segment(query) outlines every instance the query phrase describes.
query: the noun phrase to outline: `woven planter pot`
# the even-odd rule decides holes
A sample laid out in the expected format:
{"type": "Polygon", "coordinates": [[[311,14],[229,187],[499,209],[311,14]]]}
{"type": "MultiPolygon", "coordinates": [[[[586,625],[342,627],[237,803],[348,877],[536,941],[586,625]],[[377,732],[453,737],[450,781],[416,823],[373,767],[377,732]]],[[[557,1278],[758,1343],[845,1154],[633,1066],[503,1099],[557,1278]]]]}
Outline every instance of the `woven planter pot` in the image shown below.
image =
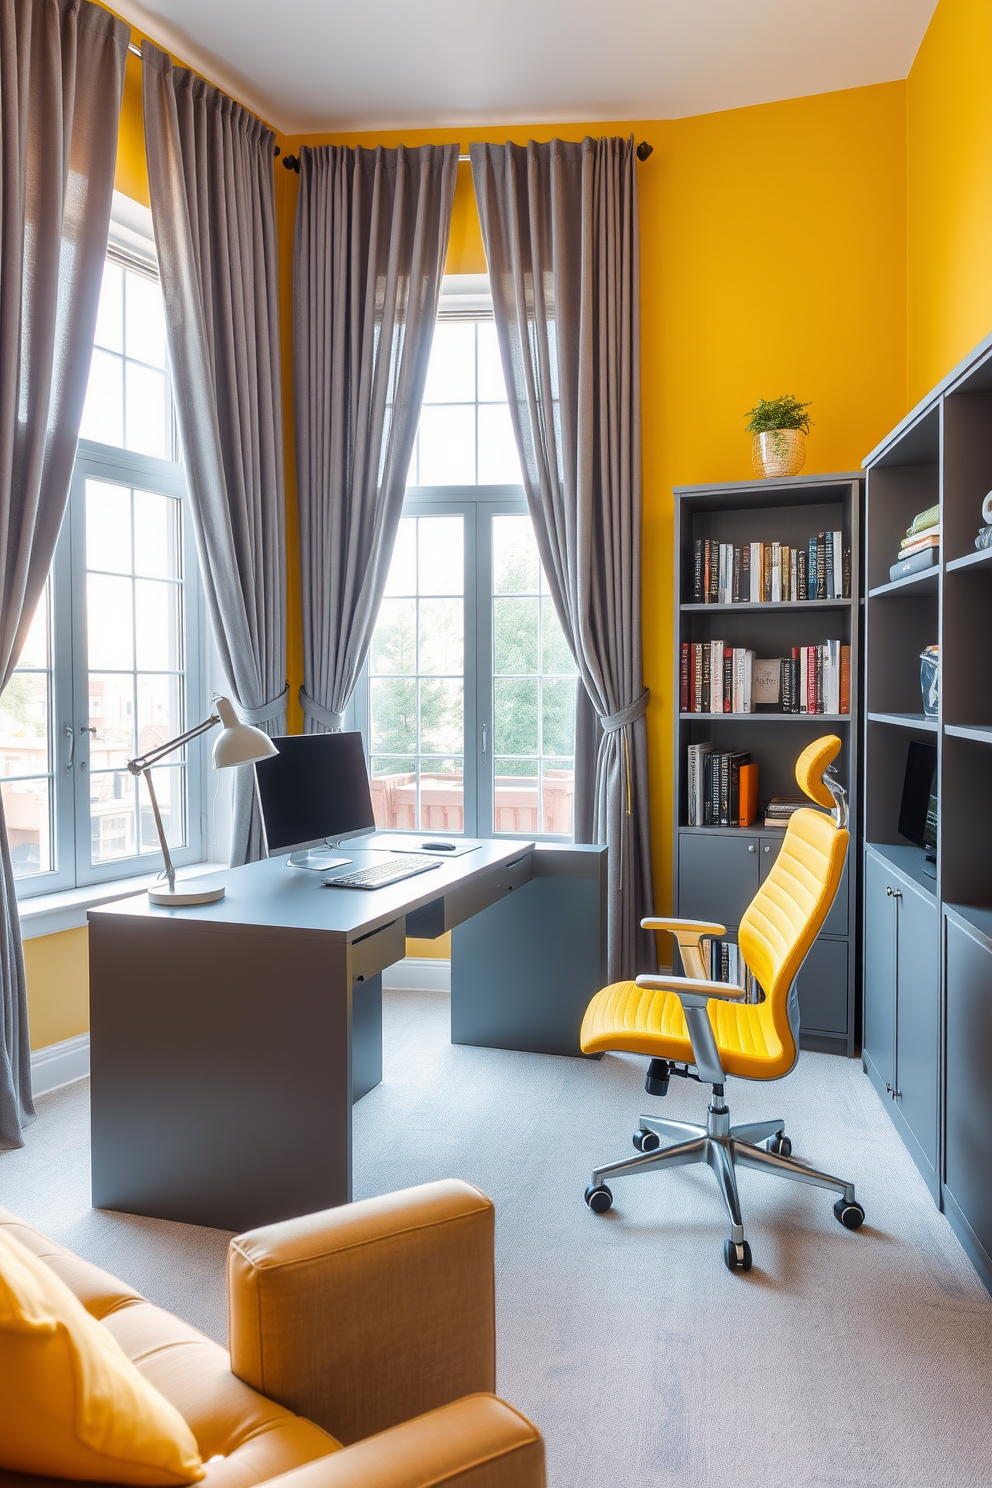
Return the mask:
{"type": "Polygon", "coordinates": [[[806,462],[805,434],[799,429],[780,429],[753,435],[752,464],[756,474],[760,477],[789,477],[798,473],[806,462]]]}

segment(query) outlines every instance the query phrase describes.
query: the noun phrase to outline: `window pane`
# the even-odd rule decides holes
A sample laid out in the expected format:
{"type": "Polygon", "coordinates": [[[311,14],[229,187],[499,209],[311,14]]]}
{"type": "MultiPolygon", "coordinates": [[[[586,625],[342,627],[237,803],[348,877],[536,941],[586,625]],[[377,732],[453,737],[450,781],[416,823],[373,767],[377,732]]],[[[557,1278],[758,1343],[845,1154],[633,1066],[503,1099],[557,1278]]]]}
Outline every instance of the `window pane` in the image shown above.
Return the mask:
{"type": "MultiPolygon", "coordinates": [[[[142,756],[183,732],[182,679],[179,675],[139,675],[137,679],[137,752],[142,756]]],[[[184,751],[178,751],[170,757],[173,763],[181,761],[184,751]]]]}
{"type": "Polygon", "coordinates": [[[424,396],[424,404],[438,403],[473,402],[475,397],[475,327],[472,322],[440,321],[435,326],[424,396]]]}
{"type": "Polygon", "coordinates": [[[493,587],[496,594],[538,592],[540,563],[530,515],[516,515],[496,515],[493,520],[493,587]]]}
{"type": "MultiPolygon", "coordinates": [[[[155,767],[151,773],[168,846],[172,849],[184,846],[184,824],[185,820],[184,799],[185,771],[183,767],[155,767]]],[[[146,780],[142,777],[140,785],[140,852],[160,852],[160,843],[146,780]]]]}
{"type": "Polygon", "coordinates": [[[571,679],[545,679],[542,683],[542,755],[547,756],[572,756],[574,752],[575,682],[571,679]]]}
{"type": "Polygon", "coordinates": [[[419,830],[443,833],[464,833],[464,788],[462,758],[425,758],[421,760],[419,785],[420,805],[419,830]]]}
{"type": "Polygon", "coordinates": [[[478,480],[480,484],[521,484],[522,472],[508,404],[480,405],[478,412],[478,480]]]}
{"type": "Polygon", "coordinates": [[[16,775],[34,775],[49,772],[49,675],[47,671],[29,672],[16,670],[0,697],[0,775],[6,777],[16,775]]]}
{"type": "Polygon", "coordinates": [[[17,664],[23,667],[38,667],[47,668],[50,664],[50,634],[51,600],[50,585],[47,581],[37,606],[17,664]]]}
{"type": "Polygon", "coordinates": [[[136,489],[134,493],[134,566],[136,574],[165,578],[179,578],[181,574],[180,529],[180,501],[176,498],[136,489]]]}
{"type": "Polygon", "coordinates": [[[98,731],[90,739],[90,770],[95,771],[124,764],[135,755],[133,678],[131,674],[102,674],[91,672],[89,676],[89,724],[98,731]]]}
{"type": "Polygon", "coordinates": [[[1,786],[7,833],[15,877],[19,879],[52,871],[53,866],[51,844],[51,784],[49,778],[18,781],[4,781],[1,786]]]}
{"type": "Polygon", "coordinates": [[[476,483],[475,458],[475,406],[440,405],[435,407],[423,406],[419,425],[419,485],[426,486],[476,483]]]}
{"type": "MultiPolygon", "coordinates": [[[[494,753],[499,755],[524,754],[537,756],[538,752],[538,683],[536,679],[496,678],[494,682],[494,753]]],[[[496,768],[502,769],[501,761],[496,768]]]]}
{"type": "Polygon", "coordinates": [[[559,835],[572,836],[574,828],[573,813],[574,791],[574,772],[571,759],[544,765],[542,776],[542,831],[559,835]]]}
{"type": "Polygon", "coordinates": [[[126,355],[161,369],[166,367],[166,335],[162,292],[159,282],[136,272],[127,271],[125,286],[126,318],[126,355]]]}
{"type": "Polygon", "coordinates": [[[416,518],[402,518],[400,522],[385,589],[385,595],[412,595],[416,593],[416,518]]]}
{"type": "Polygon", "coordinates": [[[92,354],[86,397],[78,437],[120,447],[123,443],[123,363],[121,358],[96,348],[92,354]]]}
{"type": "Polygon", "coordinates": [[[164,459],[170,458],[168,419],[169,386],[164,374],[128,360],[126,364],[126,447],[133,451],[164,459]]]}
{"type": "Polygon", "coordinates": [[[461,595],[464,589],[464,545],[462,516],[421,517],[418,524],[419,566],[419,594],[424,595],[461,595]]]}
{"type": "Polygon", "coordinates": [[[94,340],[96,346],[119,353],[123,353],[123,318],[122,267],[110,260],[105,260],[94,340]]]}
{"type": "Polygon", "coordinates": [[[562,673],[573,676],[576,672],[576,665],[566,641],[552,601],[545,597],[541,602],[543,641],[542,669],[544,673],[562,673]]]}
{"type": "Polygon", "coordinates": [[[135,608],[136,622],[135,637],[136,665],[141,669],[177,671],[182,665],[180,641],[179,586],[168,582],[138,579],[135,583],[135,608]]]}
{"type": "Polygon", "coordinates": [[[95,574],[89,574],[87,578],[87,635],[89,664],[93,669],[106,670],[130,669],[133,665],[132,580],[95,574]]]}
{"type": "Polygon", "coordinates": [[[464,604],[460,599],[427,599],[420,603],[420,672],[448,675],[461,675],[463,668],[463,654],[464,604]]]}
{"type": "Polygon", "coordinates": [[[535,598],[520,598],[498,597],[493,600],[493,630],[494,674],[536,674],[538,670],[538,636],[539,600],[535,598]]]}
{"type": "Polygon", "coordinates": [[[370,658],[370,670],[372,674],[414,673],[416,669],[416,601],[412,599],[385,599],[382,603],[372,640],[370,658]]]}
{"type": "Polygon", "coordinates": [[[494,825],[496,833],[536,834],[539,830],[539,788],[535,762],[531,760],[501,760],[497,762],[494,786],[494,825]]]}
{"type": "Polygon", "coordinates": [[[497,332],[495,322],[478,322],[478,397],[480,402],[507,402],[508,394],[503,372],[499,349],[497,332]]]}
{"type": "Polygon", "coordinates": [[[387,679],[373,679],[370,684],[370,702],[372,751],[376,753],[415,753],[417,749],[416,685],[415,679],[393,678],[387,679]]]}
{"type": "Polygon", "coordinates": [[[132,566],[131,522],[131,492],[129,487],[87,479],[86,484],[86,539],[87,565],[91,569],[130,574],[132,566]]]}
{"type": "Polygon", "coordinates": [[[422,752],[437,753],[453,753],[461,750],[464,736],[463,705],[463,683],[459,680],[425,679],[420,682],[420,748],[422,752]]]}
{"type": "Polygon", "coordinates": [[[416,814],[417,774],[415,758],[390,757],[371,760],[371,792],[376,826],[380,829],[415,830],[417,822],[416,814]]]}
{"type": "Polygon", "coordinates": [[[134,805],[134,778],[126,771],[90,773],[91,861],[98,864],[132,856],[136,853],[136,827],[134,805]]]}

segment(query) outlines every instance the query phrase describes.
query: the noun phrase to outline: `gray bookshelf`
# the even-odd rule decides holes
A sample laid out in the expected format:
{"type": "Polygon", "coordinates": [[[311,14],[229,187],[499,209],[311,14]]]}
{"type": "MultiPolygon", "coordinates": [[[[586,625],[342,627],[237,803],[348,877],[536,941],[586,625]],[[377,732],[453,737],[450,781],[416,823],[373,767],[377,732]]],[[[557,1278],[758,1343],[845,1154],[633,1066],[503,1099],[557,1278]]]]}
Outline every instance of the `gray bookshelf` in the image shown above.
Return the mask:
{"type": "Polygon", "coordinates": [[[919,404],[867,459],[866,540],[867,607],[864,748],[864,1067],[936,1200],[992,1291],[992,897],[992,678],[986,649],[992,629],[992,551],[974,549],[983,498],[992,487],[992,343],[990,337],[919,404]],[[937,746],[938,801],[937,868],[897,831],[908,747],[913,739],[937,746]],[[941,559],[933,568],[891,584],[887,571],[912,516],[931,505],[940,505],[941,559]],[[918,652],[933,642],[941,647],[940,717],[923,717],[918,652]]]}
{"type": "MultiPolygon", "coordinates": [[[[741,916],[778,855],[785,830],[764,827],[764,808],[771,796],[796,796],[795,763],[803,748],[825,732],[836,732],[844,744],[836,764],[850,796],[852,837],[858,838],[860,737],[860,603],[862,475],[843,474],[676,488],[675,497],[676,592],[673,912],[687,917],[714,919],[727,926],[727,939],[734,941],[741,916]],[[760,658],[787,657],[791,648],[837,639],[851,647],[851,712],[843,715],[786,714],[767,704],[748,714],[679,713],[681,643],[717,640],[754,650],[760,658]],[[820,531],[840,529],[851,552],[851,595],[846,599],[703,605],[692,600],[694,541],[700,538],[735,544],[777,541],[801,548],[820,531]],[[688,826],[686,753],[689,744],[712,741],[718,749],[747,750],[759,769],[757,819],[746,828],[688,826]]],[[[860,850],[852,850],[837,900],[798,978],[803,1047],[849,1055],[856,1053],[859,970],[858,925],[860,850]]]]}

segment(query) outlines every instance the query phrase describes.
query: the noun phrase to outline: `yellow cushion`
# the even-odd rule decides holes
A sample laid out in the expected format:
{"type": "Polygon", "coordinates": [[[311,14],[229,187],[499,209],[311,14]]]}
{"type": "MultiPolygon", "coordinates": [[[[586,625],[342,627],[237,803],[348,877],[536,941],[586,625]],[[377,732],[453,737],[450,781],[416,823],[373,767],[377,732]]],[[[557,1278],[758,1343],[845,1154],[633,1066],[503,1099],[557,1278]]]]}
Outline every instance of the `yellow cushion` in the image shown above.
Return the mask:
{"type": "Polygon", "coordinates": [[[40,1475],[167,1488],[200,1480],[205,1472],[191,1431],[177,1410],[143,1378],[102,1324],[95,1320],[47,1265],[11,1236],[0,1230],[0,1398],[4,1428],[0,1432],[0,1467],[40,1475]]]}

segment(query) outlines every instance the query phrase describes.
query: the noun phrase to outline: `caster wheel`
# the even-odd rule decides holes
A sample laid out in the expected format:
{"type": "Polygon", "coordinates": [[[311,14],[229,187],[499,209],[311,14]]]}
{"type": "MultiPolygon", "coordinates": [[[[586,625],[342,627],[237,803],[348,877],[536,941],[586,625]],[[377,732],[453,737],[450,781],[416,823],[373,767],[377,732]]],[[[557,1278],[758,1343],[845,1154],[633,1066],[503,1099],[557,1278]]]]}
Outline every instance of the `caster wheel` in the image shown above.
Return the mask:
{"type": "Polygon", "coordinates": [[[607,1212],[612,1207],[613,1197],[611,1190],[604,1185],[596,1186],[590,1185],[585,1191],[585,1201],[594,1212],[599,1214],[607,1212]]]}
{"type": "Polygon", "coordinates": [[[784,1157],[789,1157],[792,1153],[792,1143],[790,1138],[781,1133],[775,1133],[768,1141],[766,1145],[768,1151],[774,1154],[784,1157]]]}
{"type": "Polygon", "coordinates": [[[752,1256],[750,1247],[747,1241],[737,1244],[728,1239],[724,1244],[724,1255],[725,1263],[730,1271],[742,1271],[749,1272],[752,1267],[752,1256]]]}
{"type": "Polygon", "coordinates": [[[855,1201],[849,1203],[840,1198],[833,1206],[835,1216],[842,1225],[852,1231],[860,1228],[865,1221],[865,1212],[862,1206],[855,1201]]]}
{"type": "Polygon", "coordinates": [[[660,1138],[655,1132],[639,1130],[632,1135],[633,1147],[644,1154],[655,1151],[660,1147],[660,1138]]]}

